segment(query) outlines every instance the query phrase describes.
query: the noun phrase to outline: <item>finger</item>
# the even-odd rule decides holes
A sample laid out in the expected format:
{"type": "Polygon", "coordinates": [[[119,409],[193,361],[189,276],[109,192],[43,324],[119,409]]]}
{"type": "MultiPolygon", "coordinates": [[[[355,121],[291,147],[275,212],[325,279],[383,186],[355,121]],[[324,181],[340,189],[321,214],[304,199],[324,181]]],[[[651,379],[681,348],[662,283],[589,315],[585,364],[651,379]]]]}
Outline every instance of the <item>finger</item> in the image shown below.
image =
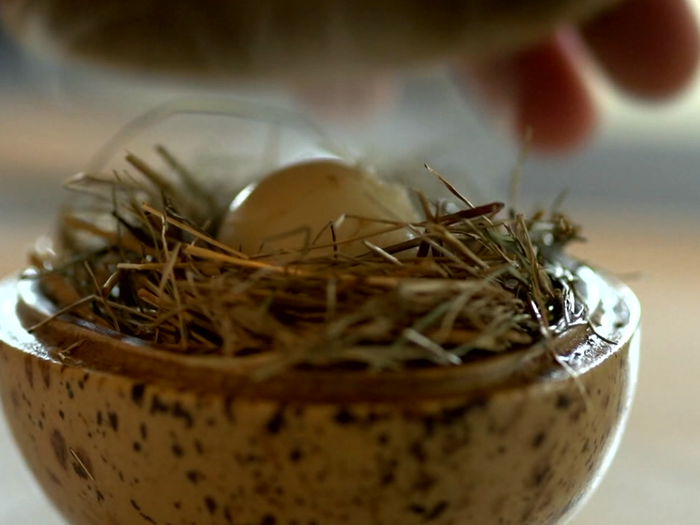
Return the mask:
{"type": "Polygon", "coordinates": [[[587,139],[595,128],[597,117],[595,107],[570,46],[557,37],[520,53],[480,66],[467,69],[487,103],[501,120],[505,119],[510,132],[520,141],[531,131],[531,144],[534,149],[547,152],[566,151],[578,146],[587,139]]]}
{"type": "Polygon", "coordinates": [[[686,86],[696,70],[700,46],[697,27],[693,13],[685,0],[629,0],[581,27],[581,36],[607,75],[623,90],[637,96],[654,99],[670,96],[686,86]]]}

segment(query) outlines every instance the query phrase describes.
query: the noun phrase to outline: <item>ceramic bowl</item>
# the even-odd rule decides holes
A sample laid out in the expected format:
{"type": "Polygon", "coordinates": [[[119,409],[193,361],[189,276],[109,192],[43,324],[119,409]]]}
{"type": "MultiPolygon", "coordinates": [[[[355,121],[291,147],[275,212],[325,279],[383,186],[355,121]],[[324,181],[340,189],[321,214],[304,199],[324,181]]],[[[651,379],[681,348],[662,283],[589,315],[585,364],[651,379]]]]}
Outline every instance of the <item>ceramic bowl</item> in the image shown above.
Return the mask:
{"type": "Polygon", "coordinates": [[[9,279],[0,286],[0,390],[7,420],[29,468],[60,512],[74,525],[422,525],[536,525],[557,523],[569,517],[598,483],[617,447],[629,410],[637,372],[639,305],[631,290],[612,278],[583,266],[576,269],[580,297],[592,323],[577,322],[547,345],[454,367],[381,372],[297,370],[259,381],[250,377],[257,358],[235,360],[175,355],[69,317],[59,317],[30,332],[28,328],[55,312],[33,281],[9,279]]]}

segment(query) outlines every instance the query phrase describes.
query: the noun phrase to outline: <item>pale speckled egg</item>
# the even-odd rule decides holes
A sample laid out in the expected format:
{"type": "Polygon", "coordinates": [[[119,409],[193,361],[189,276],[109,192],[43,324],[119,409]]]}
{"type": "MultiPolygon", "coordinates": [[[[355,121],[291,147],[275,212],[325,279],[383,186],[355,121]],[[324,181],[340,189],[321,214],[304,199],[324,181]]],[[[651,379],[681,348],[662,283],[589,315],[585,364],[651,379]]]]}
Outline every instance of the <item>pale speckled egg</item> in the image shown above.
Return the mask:
{"type": "Polygon", "coordinates": [[[217,236],[218,240],[249,255],[279,253],[297,254],[312,245],[319,248],[309,251],[310,256],[328,256],[334,253],[333,243],[337,242],[337,250],[345,255],[356,256],[370,251],[363,239],[383,248],[412,239],[415,235],[411,229],[390,224],[415,222],[420,220],[406,187],[388,182],[358,167],[336,160],[327,159],[303,162],[280,169],[244,189],[233,202],[217,236]]]}
{"type": "Polygon", "coordinates": [[[616,280],[584,268],[576,270],[586,307],[598,313],[595,331],[583,322],[555,338],[551,349],[534,348],[460,366],[371,373],[354,370],[292,370],[265,380],[253,380],[250,371],[262,357],[230,358],[178,355],[65,318],[52,321],[31,334],[26,329],[55,310],[31,282],[8,279],[0,285],[0,395],[9,425],[29,468],[55,505],[72,525],[553,525],[570,516],[599,481],[614,455],[628,414],[637,371],[639,307],[634,295],[616,280]]]}

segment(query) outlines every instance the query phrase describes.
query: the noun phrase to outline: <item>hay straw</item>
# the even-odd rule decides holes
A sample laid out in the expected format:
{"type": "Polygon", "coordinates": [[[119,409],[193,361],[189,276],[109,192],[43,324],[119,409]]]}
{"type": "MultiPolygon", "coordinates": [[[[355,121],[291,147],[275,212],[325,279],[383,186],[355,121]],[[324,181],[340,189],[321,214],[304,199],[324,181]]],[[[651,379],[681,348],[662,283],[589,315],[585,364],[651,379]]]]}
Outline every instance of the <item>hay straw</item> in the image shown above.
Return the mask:
{"type": "MultiPolygon", "coordinates": [[[[569,274],[557,262],[564,246],[578,237],[578,229],[558,210],[528,218],[514,212],[499,218],[503,203],[473,204],[439,173],[425,166],[465,208],[449,214],[442,205],[416,193],[424,219],[413,223],[377,219],[377,233],[325,244],[318,242],[321,232],[310,232],[308,244],[282,265],[272,253],[251,257],[217,241],[214,234],[227,209],[214,207],[213,189],[199,186],[189,169],[164,147],[156,149],[175,179],[131,154],[126,158],[136,173],[90,174],[71,179],[66,187],[90,201],[63,211],[58,255],[37,272],[46,291],[51,289],[49,276],[58,274],[71,293],[51,295],[60,314],[95,318],[126,335],[135,336],[174,352],[238,358],[263,353],[277,355],[275,370],[290,366],[363,366],[369,369],[394,369],[407,366],[452,366],[488,355],[520,349],[549,336],[565,317],[569,274]],[[414,239],[392,246],[381,246],[374,236],[399,229],[411,231],[414,239]],[[353,258],[341,251],[344,244],[359,242],[368,250],[353,258]],[[332,256],[319,256],[319,249],[333,247],[332,256]]],[[[326,225],[333,234],[338,221],[326,225]]],[[[33,258],[41,266],[39,254],[33,258]]]]}

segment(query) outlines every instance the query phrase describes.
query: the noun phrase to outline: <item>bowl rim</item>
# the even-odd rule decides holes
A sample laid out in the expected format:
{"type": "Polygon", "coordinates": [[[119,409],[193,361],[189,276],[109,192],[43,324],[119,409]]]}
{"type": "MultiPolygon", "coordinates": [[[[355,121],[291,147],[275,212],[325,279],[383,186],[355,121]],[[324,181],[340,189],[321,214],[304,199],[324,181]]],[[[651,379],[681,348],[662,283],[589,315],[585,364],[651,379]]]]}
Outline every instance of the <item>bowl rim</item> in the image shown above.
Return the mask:
{"type": "Polygon", "coordinates": [[[541,342],[521,351],[510,352],[457,366],[371,372],[351,370],[288,370],[272,376],[261,378],[253,376],[267,358],[263,356],[238,357],[182,355],[158,348],[139,339],[122,335],[68,315],[55,316],[57,309],[50,300],[41,294],[37,280],[13,277],[0,282],[0,313],[4,320],[0,327],[0,349],[10,348],[63,367],[71,367],[130,378],[136,390],[146,385],[160,384],[201,393],[223,393],[228,396],[281,401],[346,402],[410,401],[454,397],[482,399],[495,391],[534,388],[543,384],[574,380],[597,366],[629,345],[639,326],[641,312],[639,302],[631,289],[609,274],[570,260],[566,267],[571,268],[575,277],[577,293],[589,314],[587,319],[579,319],[547,343],[541,342]]]}

